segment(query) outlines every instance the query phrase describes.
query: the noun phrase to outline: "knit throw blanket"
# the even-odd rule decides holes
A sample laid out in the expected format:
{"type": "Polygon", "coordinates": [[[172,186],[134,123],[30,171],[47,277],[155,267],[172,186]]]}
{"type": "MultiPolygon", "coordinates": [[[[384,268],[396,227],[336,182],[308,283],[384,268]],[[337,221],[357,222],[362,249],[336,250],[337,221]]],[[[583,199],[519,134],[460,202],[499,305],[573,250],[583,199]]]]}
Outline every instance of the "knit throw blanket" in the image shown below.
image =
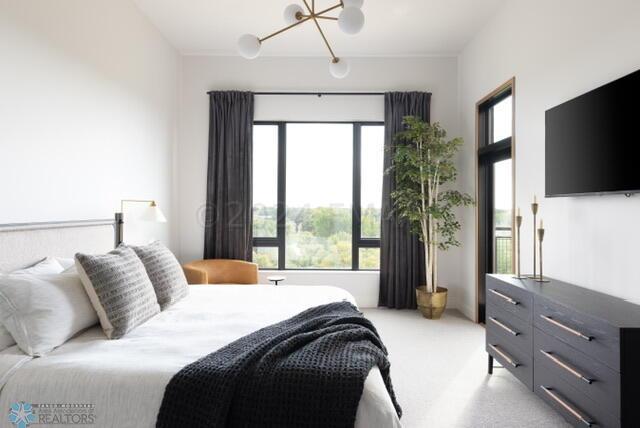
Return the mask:
{"type": "Polygon", "coordinates": [[[336,302],[309,309],[289,319],[256,331],[185,367],[172,378],[166,388],[157,421],[157,427],[323,427],[353,427],[365,380],[374,364],[378,366],[397,413],[401,416],[401,409],[396,400],[389,373],[390,366],[386,349],[373,325],[350,302],[336,302]]]}

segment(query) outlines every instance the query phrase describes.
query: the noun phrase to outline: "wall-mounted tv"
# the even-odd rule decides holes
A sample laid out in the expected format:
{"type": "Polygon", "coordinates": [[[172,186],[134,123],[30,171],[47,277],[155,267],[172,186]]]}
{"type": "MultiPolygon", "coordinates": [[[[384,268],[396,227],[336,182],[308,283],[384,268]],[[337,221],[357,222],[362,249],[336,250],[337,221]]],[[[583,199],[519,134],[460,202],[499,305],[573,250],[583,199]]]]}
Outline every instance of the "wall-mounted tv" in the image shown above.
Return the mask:
{"type": "Polygon", "coordinates": [[[640,70],[598,88],[546,111],[545,165],[546,197],[577,195],[615,193],[631,193],[640,192],[640,70]]]}

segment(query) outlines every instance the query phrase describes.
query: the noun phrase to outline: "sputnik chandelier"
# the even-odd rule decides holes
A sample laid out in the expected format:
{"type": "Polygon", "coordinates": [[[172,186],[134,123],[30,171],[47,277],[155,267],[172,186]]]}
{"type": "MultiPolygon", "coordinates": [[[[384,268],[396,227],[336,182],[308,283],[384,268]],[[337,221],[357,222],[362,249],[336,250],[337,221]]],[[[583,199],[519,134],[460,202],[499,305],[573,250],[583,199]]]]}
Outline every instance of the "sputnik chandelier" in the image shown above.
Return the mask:
{"type": "Polygon", "coordinates": [[[243,58],[254,59],[259,55],[263,42],[271,38],[308,21],[313,21],[332,57],[329,66],[330,74],[336,78],[344,78],[349,73],[350,67],[346,59],[336,56],[319,23],[319,19],[337,21],[338,27],[347,34],[357,34],[364,26],[364,14],[360,11],[364,0],[341,0],[338,4],[320,11],[316,11],[315,0],[302,0],[308,13],[298,4],[291,4],[284,9],[284,18],[287,26],[271,34],[261,38],[251,34],[243,34],[238,41],[238,51],[243,58]],[[339,8],[343,8],[337,17],[325,15],[339,8]]]}

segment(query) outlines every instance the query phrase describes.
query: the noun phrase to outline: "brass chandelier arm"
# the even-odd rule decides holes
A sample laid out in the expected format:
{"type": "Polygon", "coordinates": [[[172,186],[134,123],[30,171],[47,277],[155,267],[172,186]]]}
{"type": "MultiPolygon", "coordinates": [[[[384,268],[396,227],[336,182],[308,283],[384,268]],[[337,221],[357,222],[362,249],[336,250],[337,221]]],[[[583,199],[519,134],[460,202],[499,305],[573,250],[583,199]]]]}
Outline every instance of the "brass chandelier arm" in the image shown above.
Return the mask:
{"type": "MultiPolygon", "coordinates": [[[[319,19],[332,20],[338,21],[337,20],[339,19],[336,17],[332,17],[316,15],[315,17],[319,19]]],[[[302,15],[303,17],[307,17],[311,18],[313,16],[309,15],[302,15]]]]}
{"type": "Polygon", "coordinates": [[[342,2],[339,3],[322,11],[313,14],[317,15],[315,16],[323,15],[328,12],[336,9],[343,6],[342,2]]]}
{"type": "MultiPolygon", "coordinates": [[[[311,14],[311,18],[315,24],[319,32],[329,51],[334,62],[338,60],[334,53],[334,52],[329,43],[322,29],[317,20],[316,16],[313,12],[312,8],[309,5],[307,0],[303,0],[305,5],[311,14]]],[[[341,3],[333,7],[334,8],[339,7],[343,4],[341,3]]],[[[326,12],[322,12],[317,15],[319,15],[326,12]]],[[[332,8],[328,9],[331,10],[332,8]]]]}
{"type": "Polygon", "coordinates": [[[273,37],[286,31],[307,21],[311,19],[313,17],[311,16],[305,16],[297,22],[279,30],[269,35],[259,39],[261,43],[273,37]]]}
{"type": "MultiPolygon", "coordinates": [[[[343,2],[340,2],[340,3],[316,13],[315,11],[315,7],[312,2],[310,15],[301,15],[304,17],[313,18],[313,17],[322,19],[335,20],[337,21],[339,19],[336,17],[332,17],[322,16],[325,14],[338,8],[343,6],[343,2]]],[[[309,9],[308,4],[307,7],[309,9]]]]}

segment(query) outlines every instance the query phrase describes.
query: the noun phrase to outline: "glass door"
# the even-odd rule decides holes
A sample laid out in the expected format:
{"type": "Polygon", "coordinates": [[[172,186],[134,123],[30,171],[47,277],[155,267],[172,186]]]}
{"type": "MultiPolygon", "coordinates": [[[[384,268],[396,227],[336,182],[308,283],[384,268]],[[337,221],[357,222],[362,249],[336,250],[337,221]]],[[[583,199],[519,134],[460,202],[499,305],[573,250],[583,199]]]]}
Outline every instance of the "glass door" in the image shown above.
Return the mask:
{"type": "Polygon", "coordinates": [[[512,210],[512,159],[506,159],[493,163],[493,225],[492,229],[493,251],[493,268],[491,272],[505,274],[512,273],[513,269],[512,252],[513,239],[512,228],[513,215],[512,210]]]}
{"type": "Polygon", "coordinates": [[[513,272],[513,181],[512,154],[513,108],[512,87],[507,86],[478,105],[478,146],[477,151],[478,173],[478,286],[478,322],[485,322],[485,274],[494,273],[508,274],[513,272]]]}

